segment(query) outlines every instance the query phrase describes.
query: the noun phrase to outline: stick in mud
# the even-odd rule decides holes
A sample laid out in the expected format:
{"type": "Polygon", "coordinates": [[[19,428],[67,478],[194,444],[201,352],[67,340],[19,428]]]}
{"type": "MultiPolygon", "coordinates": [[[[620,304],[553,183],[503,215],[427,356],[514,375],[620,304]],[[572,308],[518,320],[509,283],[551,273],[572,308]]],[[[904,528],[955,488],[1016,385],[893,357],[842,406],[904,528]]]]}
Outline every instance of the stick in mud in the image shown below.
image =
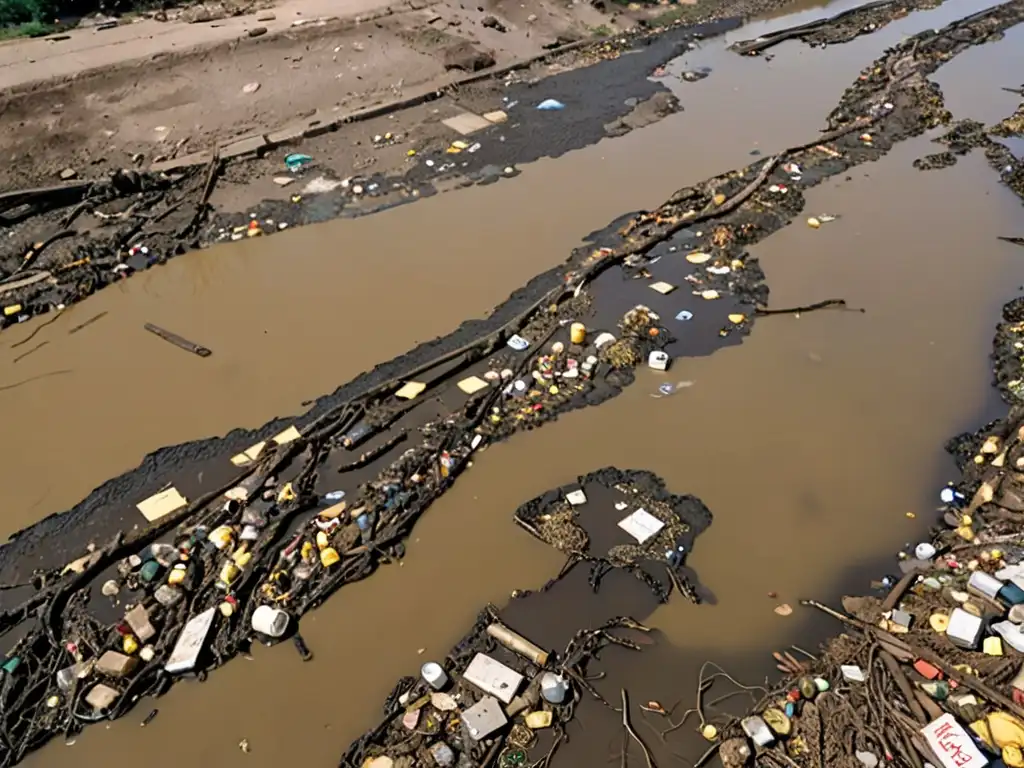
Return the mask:
{"type": "Polygon", "coordinates": [[[144,328],[148,331],[184,350],[192,353],[203,358],[208,357],[212,354],[211,350],[175,334],[150,323],[145,323],[144,328]]]}

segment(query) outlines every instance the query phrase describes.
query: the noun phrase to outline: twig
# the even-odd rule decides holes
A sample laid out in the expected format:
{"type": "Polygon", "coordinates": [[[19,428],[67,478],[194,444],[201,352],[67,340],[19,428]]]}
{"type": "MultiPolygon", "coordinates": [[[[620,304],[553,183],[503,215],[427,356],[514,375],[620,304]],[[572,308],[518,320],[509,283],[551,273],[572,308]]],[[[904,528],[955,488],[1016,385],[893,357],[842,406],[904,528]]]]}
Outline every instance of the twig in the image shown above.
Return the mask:
{"type": "Polygon", "coordinates": [[[39,331],[55,322],[60,318],[62,311],[58,310],[55,314],[55,316],[41,323],[24,339],[11,345],[11,348],[17,348],[31,341],[39,331]]]}
{"type": "MultiPolygon", "coordinates": [[[[622,705],[622,722],[626,731],[632,738],[640,746],[644,753],[648,768],[657,768],[649,749],[630,724],[628,699],[626,689],[620,689],[622,705]]],[[[624,749],[623,760],[623,765],[625,762],[625,751],[624,749]]]]}
{"type": "MultiPolygon", "coordinates": [[[[788,308],[778,309],[770,309],[759,307],[755,309],[756,316],[762,316],[782,314],[800,314],[822,309],[833,307],[847,308],[847,302],[843,299],[829,299],[812,304],[788,308]]],[[[864,313],[866,310],[862,308],[850,308],[849,311],[852,311],[864,313]]]]}

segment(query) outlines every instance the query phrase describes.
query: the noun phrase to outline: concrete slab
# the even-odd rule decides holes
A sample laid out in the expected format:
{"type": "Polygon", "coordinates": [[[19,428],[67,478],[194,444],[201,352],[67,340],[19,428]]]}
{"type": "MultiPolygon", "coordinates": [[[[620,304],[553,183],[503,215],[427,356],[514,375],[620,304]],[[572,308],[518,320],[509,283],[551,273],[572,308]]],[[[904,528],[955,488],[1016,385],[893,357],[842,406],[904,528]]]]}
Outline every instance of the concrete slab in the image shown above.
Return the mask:
{"type": "Polygon", "coordinates": [[[183,169],[199,165],[205,165],[211,162],[213,156],[211,152],[207,151],[200,151],[152,164],[149,170],[155,173],[165,173],[183,169]]]}
{"type": "Polygon", "coordinates": [[[461,135],[466,136],[489,127],[493,124],[483,117],[469,112],[465,112],[454,117],[442,120],[443,124],[461,135]]]}
{"type": "Polygon", "coordinates": [[[261,134],[260,135],[252,136],[237,140],[219,148],[221,158],[228,159],[256,153],[261,149],[267,146],[267,140],[265,136],[261,134]]]}
{"type": "Polygon", "coordinates": [[[282,128],[267,134],[267,141],[272,145],[278,145],[294,143],[300,141],[304,136],[304,132],[307,127],[305,123],[300,122],[282,128]]]}

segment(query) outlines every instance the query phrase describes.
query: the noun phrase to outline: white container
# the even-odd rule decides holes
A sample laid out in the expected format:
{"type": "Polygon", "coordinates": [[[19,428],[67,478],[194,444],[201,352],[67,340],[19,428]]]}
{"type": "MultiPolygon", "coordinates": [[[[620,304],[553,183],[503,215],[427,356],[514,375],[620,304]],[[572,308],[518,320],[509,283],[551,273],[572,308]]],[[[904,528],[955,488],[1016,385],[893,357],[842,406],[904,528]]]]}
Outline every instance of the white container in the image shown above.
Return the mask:
{"type": "Polygon", "coordinates": [[[549,703],[557,705],[563,703],[569,691],[569,687],[566,681],[561,677],[553,673],[547,672],[541,676],[540,684],[541,686],[541,694],[544,700],[549,703]]]}
{"type": "Polygon", "coordinates": [[[424,681],[432,688],[436,690],[440,690],[448,684],[448,676],[440,665],[435,662],[426,662],[421,669],[421,675],[424,681]]]}
{"type": "Polygon", "coordinates": [[[760,747],[765,747],[771,745],[775,740],[774,736],[763,719],[757,715],[744,718],[741,722],[741,726],[746,735],[750,738],[760,747]]]}
{"type": "Polygon", "coordinates": [[[919,560],[930,561],[936,554],[936,549],[931,543],[923,542],[917,545],[915,549],[915,558],[919,560]]]}
{"type": "Polygon", "coordinates": [[[976,648],[983,630],[983,622],[981,618],[975,616],[960,608],[955,608],[951,614],[946,632],[947,636],[953,644],[961,648],[970,650],[976,648]]]}
{"type": "Polygon", "coordinates": [[[994,599],[998,593],[1004,586],[1003,582],[982,571],[974,571],[971,575],[968,582],[968,591],[994,599]]]}
{"type": "Polygon", "coordinates": [[[290,615],[286,612],[268,605],[260,605],[253,613],[251,621],[253,629],[257,632],[273,638],[281,637],[286,631],[290,621],[290,615]]]}
{"type": "Polygon", "coordinates": [[[200,653],[205,645],[209,633],[214,621],[217,610],[215,606],[191,618],[183,629],[165,666],[167,672],[173,674],[190,671],[195,667],[200,653]]]}
{"type": "Polygon", "coordinates": [[[655,350],[650,353],[648,360],[649,367],[655,370],[663,371],[667,370],[670,360],[669,356],[666,352],[659,350],[655,350]]]}
{"type": "Polygon", "coordinates": [[[510,703],[517,692],[523,680],[522,675],[498,661],[482,653],[477,653],[462,675],[463,679],[506,704],[510,703]]]}

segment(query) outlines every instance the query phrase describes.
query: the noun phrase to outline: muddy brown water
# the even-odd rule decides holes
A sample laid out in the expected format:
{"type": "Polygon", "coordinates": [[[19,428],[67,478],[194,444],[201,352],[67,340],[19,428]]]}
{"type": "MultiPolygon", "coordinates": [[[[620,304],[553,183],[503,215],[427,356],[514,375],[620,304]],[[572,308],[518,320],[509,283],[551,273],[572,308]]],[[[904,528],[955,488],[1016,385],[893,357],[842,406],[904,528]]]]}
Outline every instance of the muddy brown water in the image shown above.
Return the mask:
{"type": "MultiPolygon", "coordinates": [[[[925,528],[938,485],[954,473],[941,448],[946,438],[998,412],[986,360],[999,308],[1024,278],[1019,248],[995,240],[1020,221],[1020,203],[1003,189],[979,155],[940,172],[916,173],[910,162],[937,149],[926,137],[900,145],[886,158],[808,192],[808,211],[842,215],[815,232],[799,222],[756,246],[776,308],[838,296],[866,310],[765,318],[741,346],[677,363],[667,377],[695,384],[669,398],[652,398],[665,375],[645,371],[622,396],[491,448],[425,516],[409,540],[407,560],[343,590],[302,622],[316,661],[305,665],[287,644],[227,664],[203,684],[181,684],[157,703],[161,715],[142,731],[146,702],[117,723],[88,729],[71,748],[56,741],[24,762],[32,766],[97,766],[129,751],[156,768],[196,759],[203,764],[269,766],[300,757],[310,765],[333,766],[351,739],[375,722],[385,693],[428,654],[443,655],[487,601],[503,603],[513,588],[537,587],[558,570],[562,558],[512,525],[511,513],[524,500],[605,464],[648,469],[664,477],[672,491],[698,494],[716,516],[688,562],[715,596],[715,604],[696,607],[673,600],[650,618],[665,634],[662,648],[626,662],[635,699],[690,695],[699,663],[713,657],[764,675],[763,652],[805,631],[803,614],[782,620],[765,593],[771,588],[785,601],[831,593],[849,569],[877,568],[925,528]]],[[[0,405],[11,447],[0,470],[5,488],[4,528],[10,532],[67,506],[162,445],[262,424],[381,361],[487,310],[534,274],[562,260],[582,235],[631,210],[655,205],[678,187],[748,162],[751,149],[771,150],[807,139],[860,68],[903,34],[942,23],[979,7],[949,2],[849,45],[818,52],[796,44],[781,47],[772,62],[731,58],[710,42],[674,67],[714,66],[711,79],[679,86],[687,111],[635,134],[527,167],[520,177],[486,188],[454,192],[372,217],[326,224],[188,255],[79,304],[24,346],[12,349],[36,324],[4,335],[0,405]],[[166,326],[215,350],[207,361],[189,356],[144,334],[145,321],[166,326]],[[66,330],[104,312],[100,319],[72,336],[66,330]],[[50,343],[16,363],[12,360],[41,340],[50,343]]],[[[939,73],[948,98],[968,108],[993,59],[980,57],[974,65],[939,73]]],[[[603,758],[607,744],[598,738],[574,740],[571,753],[603,758]]],[[[985,56],[1009,55],[1010,35],[985,56]]]]}

